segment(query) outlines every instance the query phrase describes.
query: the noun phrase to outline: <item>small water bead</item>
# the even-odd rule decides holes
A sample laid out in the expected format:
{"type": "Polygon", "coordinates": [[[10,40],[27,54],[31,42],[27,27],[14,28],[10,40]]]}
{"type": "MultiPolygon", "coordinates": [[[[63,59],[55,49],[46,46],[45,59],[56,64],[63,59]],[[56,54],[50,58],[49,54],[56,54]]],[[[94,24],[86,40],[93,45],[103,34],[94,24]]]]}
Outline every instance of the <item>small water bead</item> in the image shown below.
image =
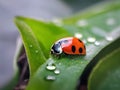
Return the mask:
{"type": "Polygon", "coordinates": [[[38,53],[40,51],[36,50],[35,53],[38,53]]]}
{"type": "Polygon", "coordinates": [[[92,43],[96,41],[97,40],[93,37],[88,37],[87,40],[88,42],[92,43]]]}
{"type": "Polygon", "coordinates": [[[61,65],[61,63],[58,64],[61,65]]]}
{"type": "Polygon", "coordinates": [[[60,70],[57,69],[53,72],[56,74],[60,74],[60,70]]]}
{"type": "Polygon", "coordinates": [[[46,66],[46,69],[49,70],[55,70],[56,68],[55,64],[52,58],[50,58],[49,57],[48,62],[46,66]]]}
{"type": "Polygon", "coordinates": [[[33,47],[31,44],[29,47],[33,47]]]}
{"type": "Polygon", "coordinates": [[[62,26],[63,24],[62,20],[60,19],[55,18],[51,21],[58,26],[62,26]]]}
{"type": "Polygon", "coordinates": [[[113,18],[108,18],[106,22],[107,25],[114,25],[115,23],[115,19],[113,18]]]}
{"type": "Polygon", "coordinates": [[[56,78],[55,76],[49,75],[46,77],[46,80],[54,81],[56,78]]]}
{"type": "Polygon", "coordinates": [[[80,33],[75,33],[75,37],[79,38],[79,39],[83,37],[84,36],[80,33]]]}
{"type": "Polygon", "coordinates": [[[48,61],[47,66],[54,65],[55,66],[54,62],[52,58],[50,58],[48,59],[49,63],[48,61]]]}
{"type": "Polygon", "coordinates": [[[101,45],[100,44],[100,42],[99,41],[95,41],[94,45],[95,44],[97,46],[101,45]]]}
{"type": "Polygon", "coordinates": [[[79,20],[77,23],[77,25],[83,27],[88,25],[88,22],[85,20],[79,20]]]}
{"type": "Polygon", "coordinates": [[[112,41],[113,39],[113,37],[109,36],[107,36],[106,39],[108,41],[112,41]]]}
{"type": "Polygon", "coordinates": [[[55,70],[56,68],[56,66],[52,65],[46,66],[46,69],[49,70],[55,70]]]}
{"type": "Polygon", "coordinates": [[[47,66],[55,66],[54,62],[52,61],[48,63],[47,66]]]}

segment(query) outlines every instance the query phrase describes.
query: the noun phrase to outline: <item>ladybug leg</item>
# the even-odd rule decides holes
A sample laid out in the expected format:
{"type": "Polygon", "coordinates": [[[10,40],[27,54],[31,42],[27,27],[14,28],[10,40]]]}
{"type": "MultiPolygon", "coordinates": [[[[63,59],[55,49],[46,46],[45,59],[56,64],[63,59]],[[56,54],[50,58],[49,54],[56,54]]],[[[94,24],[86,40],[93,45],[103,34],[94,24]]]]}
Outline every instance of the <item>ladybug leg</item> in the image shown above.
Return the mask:
{"type": "Polygon", "coordinates": [[[60,55],[56,54],[52,56],[55,58],[58,59],[62,56],[60,55]]]}
{"type": "Polygon", "coordinates": [[[63,56],[66,57],[71,58],[72,60],[72,55],[70,55],[66,53],[65,52],[63,56]]]}
{"type": "Polygon", "coordinates": [[[70,54],[64,53],[65,56],[68,56],[70,54]]]}

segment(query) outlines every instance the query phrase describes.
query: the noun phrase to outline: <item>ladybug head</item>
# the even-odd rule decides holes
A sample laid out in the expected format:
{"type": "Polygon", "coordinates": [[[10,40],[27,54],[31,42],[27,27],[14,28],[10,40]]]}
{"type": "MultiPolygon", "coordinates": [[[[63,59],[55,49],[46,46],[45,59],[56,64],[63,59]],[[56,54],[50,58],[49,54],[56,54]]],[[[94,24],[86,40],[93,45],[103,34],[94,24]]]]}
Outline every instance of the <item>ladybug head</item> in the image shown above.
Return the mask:
{"type": "Polygon", "coordinates": [[[52,46],[51,50],[51,54],[55,54],[58,55],[62,53],[62,48],[60,43],[56,43],[52,46]]]}

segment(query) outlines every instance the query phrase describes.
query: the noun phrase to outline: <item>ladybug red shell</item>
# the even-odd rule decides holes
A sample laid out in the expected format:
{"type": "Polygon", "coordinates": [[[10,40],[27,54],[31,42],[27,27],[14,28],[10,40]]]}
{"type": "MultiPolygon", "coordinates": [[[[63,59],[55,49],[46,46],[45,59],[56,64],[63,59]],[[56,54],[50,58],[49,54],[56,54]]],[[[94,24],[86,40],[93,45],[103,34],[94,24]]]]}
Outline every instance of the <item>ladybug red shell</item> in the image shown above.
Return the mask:
{"type": "Polygon", "coordinates": [[[61,39],[54,43],[51,49],[51,54],[58,55],[62,54],[63,53],[71,55],[85,55],[86,53],[86,49],[84,43],[79,39],[75,37],[69,37],[61,39]]]}

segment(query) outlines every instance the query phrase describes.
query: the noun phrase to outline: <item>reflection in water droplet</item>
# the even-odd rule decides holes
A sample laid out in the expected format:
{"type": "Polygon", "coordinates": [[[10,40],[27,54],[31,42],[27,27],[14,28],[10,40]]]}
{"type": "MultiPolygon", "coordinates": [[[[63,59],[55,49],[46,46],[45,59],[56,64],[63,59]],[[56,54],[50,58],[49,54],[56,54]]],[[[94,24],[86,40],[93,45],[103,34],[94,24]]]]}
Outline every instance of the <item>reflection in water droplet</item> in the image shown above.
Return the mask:
{"type": "Polygon", "coordinates": [[[49,80],[54,81],[56,79],[55,76],[48,75],[46,78],[46,80],[49,80]]]}
{"type": "Polygon", "coordinates": [[[93,37],[88,37],[87,40],[88,42],[92,43],[96,41],[97,40],[93,37]]]}
{"type": "Polygon", "coordinates": [[[48,66],[46,66],[46,69],[49,70],[55,70],[56,68],[56,66],[52,65],[48,66]]]}
{"type": "Polygon", "coordinates": [[[58,26],[62,26],[63,24],[62,20],[60,19],[55,18],[51,21],[58,26]]]}
{"type": "Polygon", "coordinates": [[[53,72],[56,74],[60,74],[60,70],[57,69],[53,72]]]}
{"type": "Polygon", "coordinates": [[[95,41],[94,45],[95,44],[97,46],[101,45],[100,44],[100,42],[99,41],[95,41]]]}
{"type": "Polygon", "coordinates": [[[83,27],[88,25],[88,22],[85,20],[79,20],[77,23],[77,25],[83,27]]]}
{"type": "Polygon", "coordinates": [[[113,39],[113,37],[109,36],[107,36],[106,39],[108,41],[112,41],[113,39]]]}
{"type": "Polygon", "coordinates": [[[78,38],[82,38],[84,36],[80,33],[75,33],[75,35],[74,36],[78,38]]]}
{"type": "Polygon", "coordinates": [[[35,53],[38,53],[38,50],[36,50],[35,53]]]}
{"type": "Polygon", "coordinates": [[[115,19],[113,18],[108,18],[106,22],[107,25],[114,25],[115,23],[115,19]]]}
{"type": "Polygon", "coordinates": [[[29,47],[33,47],[31,44],[29,47]]]}

